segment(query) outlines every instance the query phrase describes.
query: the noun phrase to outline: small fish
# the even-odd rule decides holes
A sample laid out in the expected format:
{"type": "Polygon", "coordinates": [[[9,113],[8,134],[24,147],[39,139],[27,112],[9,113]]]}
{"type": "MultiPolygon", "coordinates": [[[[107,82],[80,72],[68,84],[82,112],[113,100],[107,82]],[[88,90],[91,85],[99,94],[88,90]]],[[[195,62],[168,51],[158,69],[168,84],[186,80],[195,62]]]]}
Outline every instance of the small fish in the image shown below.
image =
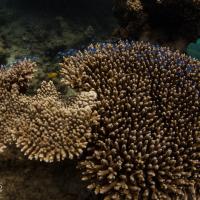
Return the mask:
{"type": "Polygon", "coordinates": [[[47,74],[48,78],[52,79],[57,77],[58,75],[59,74],[55,72],[51,72],[47,74]]]}

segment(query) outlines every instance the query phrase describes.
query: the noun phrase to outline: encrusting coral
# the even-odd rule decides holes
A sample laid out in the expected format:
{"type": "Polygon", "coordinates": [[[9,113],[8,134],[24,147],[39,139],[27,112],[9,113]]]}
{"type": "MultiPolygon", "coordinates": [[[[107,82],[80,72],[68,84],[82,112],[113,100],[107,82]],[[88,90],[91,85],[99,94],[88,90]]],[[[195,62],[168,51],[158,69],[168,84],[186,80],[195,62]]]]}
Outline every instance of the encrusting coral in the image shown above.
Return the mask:
{"type": "Polygon", "coordinates": [[[85,159],[79,163],[83,175],[82,179],[89,181],[88,188],[94,190],[96,194],[104,194],[104,200],[115,199],[144,199],[170,200],[175,199],[194,199],[196,200],[200,198],[200,156],[200,62],[176,51],[174,52],[165,47],[161,47],[142,42],[120,42],[114,44],[108,43],[97,44],[89,46],[85,51],[77,53],[76,55],[65,58],[62,64],[63,83],[74,88],[78,91],[86,92],[95,91],[97,95],[97,111],[100,116],[99,124],[93,131],[93,137],[87,149],[85,159]]]}

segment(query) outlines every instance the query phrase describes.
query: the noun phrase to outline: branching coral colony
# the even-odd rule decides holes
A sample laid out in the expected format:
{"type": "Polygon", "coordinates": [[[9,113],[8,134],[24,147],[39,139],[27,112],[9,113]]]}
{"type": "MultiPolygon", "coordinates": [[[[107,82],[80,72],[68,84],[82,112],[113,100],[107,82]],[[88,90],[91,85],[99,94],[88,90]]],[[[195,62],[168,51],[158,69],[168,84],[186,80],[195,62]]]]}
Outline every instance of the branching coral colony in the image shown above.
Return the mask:
{"type": "Polygon", "coordinates": [[[0,87],[1,93],[0,112],[1,116],[0,120],[1,132],[1,149],[3,150],[7,144],[16,144],[29,159],[36,159],[42,161],[50,162],[63,160],[65,158],[72,158],[81,154],[91,136],[91,126],[96,124],[98,119],[97,112],[92,110],[95,105],[96,93],[91,91],[77,93],[77,95],[68,101],[64,101],[60,96],[52,82],[43,82],[40,89],[38,89],[37,94],[33,96],[28,96],[20,92],[21,88],[24,88],[28,83],[36,66],[35,63],[25,60],[7,70],[2,69],[0,73],[1,81],[0,87]]]}
{"type": "Polygon", "coordinates": [[[62,64],[62,83],[75,89],[77,93],[73,98],[65,99],[57,92],[52,82],[43,82],[37,93],[33,96],[27,96],[19,90],[23,85],[27,85],[30,75],[28,69],[32,72],[34,65],[26,61],[19,65],[8,70],[1,70],[1,90],[7,95],[1,95],[1,142],[5,147],[9,143],[16,144],[28,158],[51,162],[69,158],[78,157],[82,154],[79,166],[82,172],[82,179],[87,180],[89,189],[93,190],[97,194],[103,194],[105,200],[113,199],[120,200],[124,199],[135,200],[152,199],[156,200],[191,199],[198,200],[200,196],[200,62],[177,51],[173,52],[169,48],[152,45],[148,43],[120,41],[116,43],[103,43],[89,46],[86,50],[65,58],[62,64]],[[21,70],[21,75],[14,81],[6,81],[13,79],[9,75],[21,70]]]}

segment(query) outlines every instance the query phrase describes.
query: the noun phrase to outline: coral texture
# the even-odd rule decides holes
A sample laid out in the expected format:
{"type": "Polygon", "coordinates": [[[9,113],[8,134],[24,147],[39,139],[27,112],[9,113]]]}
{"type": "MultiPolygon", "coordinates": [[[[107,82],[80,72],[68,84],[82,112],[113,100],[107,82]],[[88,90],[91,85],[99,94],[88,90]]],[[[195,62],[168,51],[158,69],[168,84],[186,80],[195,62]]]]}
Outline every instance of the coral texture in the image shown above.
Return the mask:
{"type": "Polygon", "coordinates": [[[49,162],[64,160],[66,158],[70,158],[79,157],[86,147],[91,135],[91,127],[97,123],[98,117],[97,113],[92,110],[95,104],[96,94],[95,92],[82,92],[74,97],[69,103],[62,100],[56,94],[56,90],[54,87],[52,82],[47,83],[43,82],[41,88],[34,97],[25,97],[19,100],[25,109],[23,114],[20,116],[16,125],[17,130],[15,131],[16,143],[17,147],[20,147],[21,151],[31,159],[49,162]]]}
{"type": "Polygon", "coordinates": [[[26,90],[34,73],[36,70],[36,63],[32,62],[28,60],[25,60],[15,64],[9,68],[6,68],[2,66],[0,70],[0,124],[0,128],[1,132],[0,137],[0,149],[3,150],[6,146],[6,144],[11,144],[13,140],[12,139],[11,134],[12,130],[15,126],[14,121],[16,119],[22,108],[19,105],[18,98],[19,94],[23,94],[26,90]]]}
{"type": "Polygon", "coordinates": [[[79,91],[85,92],[96,91],[98,103],[96,108],[100,117],[100,121],[99,125],[93,129],[93,137],[87,149],[85,160],[79,163],[83,175],[82,179],[90,182],[88,188],[94,190],[96,194],[104,194],[104,200],[115,199],[131,199],[129,200],[144,199],[170,200],[175,199],[200,199],[200,177],[200,62],[176,51],[174,52],[165,47],[161,47],[142,42],[123,42],[121,41],[115,44],[107,43],[98,44],[89,46],[84,52],[80,52],[73,56],[65,58],[62,64],[63,83],[72,87],[79,91]]]}
{"type": "Polygon", "coordinates": [[[21,92],[25,92],[30,82],[33,77],[33,75],[36,70],[36,63],[26,59],[22,60],[22,61],[15,63],[8,68],[1,66],[0,73],[0,87],[10,91],[15,84],[17,86],[19,91],[21,92]]]}
{"type": "Polygon", "coordinates": [[[93,109],[96,103],[96,94],[94,91],[77,93],[76,95],[67,99],[62,98],[51,81],[42,83],[36,94],[31,96],[24,93],[27,89],[28,83],[31,80],[36,64],[25,60],[15,65],[8,69],[2,69],[0,73],[0,113],[1,117],[0,119],[1,137],[0,135],[1,150],[3,150],[7,145],[14,144],[30,159],[34,159],[47,162],[59,161],[68,158],[78,157],[86,147],[91,135],[92,126],[98,124],[98,114],[93,109]]]}

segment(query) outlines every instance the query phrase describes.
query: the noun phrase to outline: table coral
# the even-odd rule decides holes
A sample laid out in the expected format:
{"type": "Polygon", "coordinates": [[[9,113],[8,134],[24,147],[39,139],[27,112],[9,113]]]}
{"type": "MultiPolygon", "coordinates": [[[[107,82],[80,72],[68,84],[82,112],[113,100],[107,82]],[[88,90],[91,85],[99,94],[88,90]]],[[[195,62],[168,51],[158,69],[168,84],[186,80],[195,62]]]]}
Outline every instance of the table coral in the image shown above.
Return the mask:
{"type": "Polygon", "coordinates": [[[87,144],[90,139],[91,135],[92,126],[98,124],[98,115],[94,108],[96,104],[96,93],[93,91],[76,93],[76,95],[65,100],[57,91],[53,83],[54,82],[42,82],[41,86],[34,95],[27,95],[25,92],[33,75],[36,65],[33,63],[25,60],[12,66],[8,69],[4,68],[0,70],[0,112],[1,116],[0,120],[1,136],[0,134],[1,151],[10,144],[15,145],[30,159],[34,159],[47,162],[59,161],[68,158],[79,157],[82,153],[87,144]]]}
{"type": "Polygon", "coordinates": [[[100,118],[100,123],[93,131],[93,138],[87,149],[86,156],[80,163],[79,167],[82,169],[82,179],[89,181],[88,188],[95,191],[96,194],[103,194],[105,200],[114,199],[144,199],[155,199],[159,200],[182,199],[200,199],[200,177],[200,62],[176,51],[174,52],[168,48],[141,42],[120,42],[114,44],[108,43],[103,43],[89,46],[85,51],[80,52],[73,56],[65,58],[62,64],[63,83],[74,88],[78,91],[96,91],[98,103],[96,108],[100,118]]]}
{"type": "Polygon", "coordinates": [[[66,158],[72,159],[81,155],[91,137],[91,127],[96,124],[98,120],[98,116],[96,112],[93,112],[93,107],[95,106],[96,92],[83,92],[76,95],[73,99],[68,102],[62,101],[58,96],[52,82],[47,83],[43,82],[41,88],[34,97],[25,97],[19,100],[25,108],[24,113],[19,116],[18,124],[16,123],[17,130],[15,134],[17,147],[20,147],[21,151],[30,159],[34,159],[47,162],[60,161],[66,158]]]}

